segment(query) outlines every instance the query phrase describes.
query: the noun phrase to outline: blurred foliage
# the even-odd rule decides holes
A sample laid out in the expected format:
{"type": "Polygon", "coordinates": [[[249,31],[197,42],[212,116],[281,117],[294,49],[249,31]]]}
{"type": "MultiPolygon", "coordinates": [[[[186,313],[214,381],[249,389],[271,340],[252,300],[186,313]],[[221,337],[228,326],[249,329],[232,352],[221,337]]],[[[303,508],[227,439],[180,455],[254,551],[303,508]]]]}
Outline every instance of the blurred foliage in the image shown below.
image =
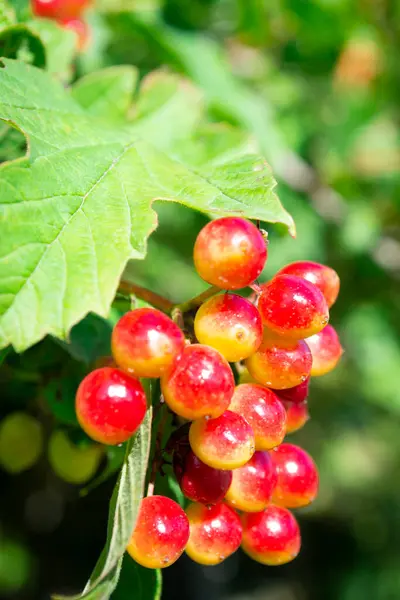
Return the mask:
{"type": "MultiPolygon", "coordinates": [[[[315,505],[299,514],[304,533],[304,550],[297,562],[276,571],[259,568],[241,557],[207,573],[182,561],[166,573],[165,598],[208,598],[259,598],[265,600],[398,600],[400,596],[400,535],[398,477],[400,466],[400,389],[398,373],[400,362],[400,160],[399,103],[400,77],[400,3],[389,0],[146,0],[128,3],[101,0],[89,16],[93,43],[77,62],[75,76],[86,75],[94,69],[129,63],[138,68],[141,77],[154,68],[167,68],[187,75],[201,87],[211,118],[242,126],[257,139],[277,177],[280,198],[297,223],[297,240],[290,239],[279,227],[268,226],[270,245],[264,280],[289,261],[303,258],[326,262],[341,274],[341,296],[332,311],[332,322],[341,335],[345,353],[339,368],[332,374],[312,382],[309,405],[312,420],[293,437],[313,455],[321,471],[321,494],[315,505]]],[[[102,542],[110,488],[105,484],[78,502],[79,492],[56,479],[44,457],[30,473],[13,478],[0,472],[5,538],[0,538],[0,596],[22,599],[49,598],[49,590],[76,591],[86,580],[102,542]],[[76,556],[66,559],[66,553],[48,557],[60,543],[76,556]],[[51,510],[44,514],[43,507],[52,498],[51,510]],[[40,491],[42,510],[35,499],[40,491]]],[[[10,352],[0,372],[2,391],[1,417],[23,407],[42,420],[48,436],[55,417],[74,431],[73,400],[74,386],[109,345],[109,323],[91,316],[72,331],[70,345],[48,339],[20,356],[10,352]]],[[[130,262],[125,276],[179,302],[202,291],[204,284],[193,271],[191,253],[196,234],[206,219],[202,215],[171,203],[156,203],[160,227],[150,240],[146,260],[130,262]]],[[[0,158],[4,160],[23,154],[24,144],[17,131],[0,129],[0,158]]],[[[119,466],[120,457],[108,457],[111,474],[119,466]]],[[[121,301],[115,303],[114,317],[121,301]]]]}

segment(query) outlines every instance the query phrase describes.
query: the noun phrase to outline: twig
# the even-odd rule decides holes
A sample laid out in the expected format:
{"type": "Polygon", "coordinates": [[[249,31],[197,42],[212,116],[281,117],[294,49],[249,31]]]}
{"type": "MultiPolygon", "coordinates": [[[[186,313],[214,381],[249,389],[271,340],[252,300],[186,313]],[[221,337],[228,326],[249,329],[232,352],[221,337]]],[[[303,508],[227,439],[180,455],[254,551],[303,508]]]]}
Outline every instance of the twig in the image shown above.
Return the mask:
{"type": "Polygon", "coordinates": [[[133,283],[125,281],[121,281],[119,287],[118,291],[125,295],[133,295],[141,299],[162,311],[167,313],[171,312],[174,307],[174,303],[168,299],[152,291],[133,283]]]}
{"type": "Polygon", "coordinates": [[[197,308],[203,304],[207,300],[218,293],[222,291],[219,287],[215,286],[211,286],[211,287],[205,290],[205,291],[191,299],[183,303],[176,305],[174,310],[178,309],[181,313],[185,313],[197,308]]]}

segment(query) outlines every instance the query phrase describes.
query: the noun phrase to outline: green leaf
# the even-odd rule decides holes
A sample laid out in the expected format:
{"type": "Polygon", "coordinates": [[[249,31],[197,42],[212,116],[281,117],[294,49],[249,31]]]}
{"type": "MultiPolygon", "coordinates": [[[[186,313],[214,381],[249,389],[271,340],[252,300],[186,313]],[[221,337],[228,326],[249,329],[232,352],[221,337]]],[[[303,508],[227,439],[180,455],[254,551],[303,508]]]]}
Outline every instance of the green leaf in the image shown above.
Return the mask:
{"type": "Polygon", "coordinates": [[[0,29],[0,57],[17,58],[32,64],[43,69],[46,64],[46,58],[45,49],[39,36],[34,32],[25,24],[16,24],[0,29]]]}
{"type": "Polygon", "coordinates": [[[92,481],[84,488],[80,490],[80,496],[85,496],[95,489],[101,484],[106,481],[119,470],[124,460],[125,450],[124,446],[110,446],[106,448],[107,464],[103,471],[92,481]]]}
{"type": "Polygon", "coordinates": [[[132,102],[134,89],[137,82],[138,74],[136,69],[130,66],[116,66],[91,73],[79,80],[72,89],[72,95],[79,104],[92,115],[109,119],[114,119],[119,120],[126,118],[128,110],[132,102]]]}
{"type": "Polygon", "coordinates": [[[43,392],[43,396],[52,413],[59,422],[74,426],[78,425],[75,409],[75,398],[76,390],[79,384],[79,379],[71,379],[71,376],[70,376],[49,382],[46,386],[43,392]]]}
{"type": "Polygon", "coordinates": [[[149,569],[142,567],[133,561],[129,555],[125,554],[122,565],[120,576],[117,587],[111,596],[112,600],[140,600],[160,600],[162,591],[162,577],[161,570],[157,569],[149,569]]]}
{"type": "Polygon", "coordinates": [[[15,9],[5,0],[0,0],[0,30],[9,26],[15,24],[16,20],[15,9]]]}
{"type": "Polygon", "coordinates": [[[89,364],[101,357],[108,356],[111,354],[111,342],[112,324],[108,321],[94,314],[89,314],[79,323],[72,328],[67,342],[60,340],[56,340],[74,359],[89,364]]]}
{"type": "Polygon", "coordinates": [[[22,351],[48,334],[65,339],[72,326],[90,311],[107,318],[124,267],[130,258],[143,258],[146,253],[147,238],[156,227],[157,219],[151,204],[156,200],[174,201],[215,216],[238,215],[286,224],[293,232],[293,221],[282,207],[274,191],[275,182],[263,158],[256,154],[238,151],[218,153],[214,140],[208,161],[202,148],[200,161],[195,147],[215,137],[212,129],[197,135],[194,130],[193,88],[185,82],[163,73],[151,76],[150,89],[168,88],[165,105],[160,107],[158,99],[146,102],[146,111],[140,110],[136,120],[121,127],[89,114],[78,105],[70,93],[47,74],[23,63],[4,59],[5,68],[0,69],[0,118],[13,123],[26,134],[29,142],[29,161],[5,164],[0,172],[0,220],[2,231],[0,242],[0,347],[12,344],[17,351],[22,351]],[[179,116],[179,127],[171,125],[171,114],[179,116]],[[180,98],[177,111],[176,93],[180,98]]]}
{"type": "Polygon", "coordinates": [[[71,30],[60,27],[56,22],[45,19],[36,19],[26,22],[31,31],[35,33],[41,40],[45,48],[46,58],[46,69],[49,73],[56,74],[63,80],[68,81],[71,77],[73,73],[72,64],[76,54],[76,36],[71,30]]]}

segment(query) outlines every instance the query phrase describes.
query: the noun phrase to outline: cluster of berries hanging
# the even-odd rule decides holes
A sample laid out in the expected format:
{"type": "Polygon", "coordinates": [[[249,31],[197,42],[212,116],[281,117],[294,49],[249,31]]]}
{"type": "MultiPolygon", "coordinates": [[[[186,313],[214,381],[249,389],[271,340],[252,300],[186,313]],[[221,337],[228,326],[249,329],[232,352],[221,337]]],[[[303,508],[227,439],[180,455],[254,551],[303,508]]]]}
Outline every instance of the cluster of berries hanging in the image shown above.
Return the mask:
{"type": "Polygon", "coordinates": [[[146,413],[146,397],[139,378],[161,378],[162,397],[179,424],[163,451],[171,454],[175,475],[185,497],[192,502],[185,511],[174,501],[164,496],[152,495],[143,499],[128,551],[137,562],[149,568],[165,567],[175,562],[184,550],[193,560],[206,565],[218,564],[242,546],[246,553],[263,564],[278,565],[291,561],[299,553],[301,540],[298,523],[290,510],[308,505],[316,496],[318,489],[318,473],[312,458],[300,447],[283,442],[286,434],[300,428],[308,419],[307,404],[309,379],[333,370],[343,351],[336,332],[328,323],[329,309],[339,293],[339,277],[330,267],[310,262],[299,262],[287,265],[269,282],[260,286],[254,283],[265,265],[267,251],[264,236],[251,222],[240,218],[221,218],[206,225],[199,234],[194,247],[194,262],[198,273],[207,282],[226,291],[205,301],[195,313],[191,343],[173,320],[154,308],[139,308],[126,313],[115,326],[112,338],[113,357],[117,368],[106,366],[92,372],[81,382],[76,399],[77,416],[82,427],[93,439],[106,444],[118,444],[125,441],[137,430],[146,413]],[[247,299],[229,291],[249,286],[256,291],[247,299]]]}
{"type": "Polygon", "coordinates": [[[83,18],[83,14],[90,4],[92,0],[32,0],[32,11],[36,16],[55,20],[63,27],[71,30],[75,32],[77,36],[77,48],[81,51],[85,49],[89,40],[89,32],[87,23],[83,18]]]}

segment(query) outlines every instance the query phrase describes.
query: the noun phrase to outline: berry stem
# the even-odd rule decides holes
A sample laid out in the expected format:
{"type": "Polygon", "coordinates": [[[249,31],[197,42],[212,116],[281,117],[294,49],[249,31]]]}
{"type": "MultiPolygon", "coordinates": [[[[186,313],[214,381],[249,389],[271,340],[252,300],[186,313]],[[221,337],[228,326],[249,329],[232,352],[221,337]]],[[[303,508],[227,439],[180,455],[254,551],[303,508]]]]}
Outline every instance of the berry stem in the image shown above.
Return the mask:
{"type": "Polygon", "coordinates": [[[189,300],[175,306],[175,309],[179,309],[180,313],[186,313],[200,306],[207,300],[222,290],[216,286],[211,286],[203,292],[189,300]]]}
{"type": "Polygon", "coordinates": [[[123,281],[120,282],[118,291],[124,295],[133,295],[150,304],[154,307],[166,313],[170,313],[174,307],[174,303],[168,299],[148,289],[131,282],[123,281]]]}
{"type": "Polygon", "coordinates": [[[153,496],[154,492],[155,482],[158,471],[159,472],[163,462],[163,458],[162,441],[164,430],[168,417],[169,413],[168,409],[165,403],[160,404],[160,412],[162,412],[157,428],[154,451],[151,470],[149,481],[147,489],[147,497],[153,496]]]}

